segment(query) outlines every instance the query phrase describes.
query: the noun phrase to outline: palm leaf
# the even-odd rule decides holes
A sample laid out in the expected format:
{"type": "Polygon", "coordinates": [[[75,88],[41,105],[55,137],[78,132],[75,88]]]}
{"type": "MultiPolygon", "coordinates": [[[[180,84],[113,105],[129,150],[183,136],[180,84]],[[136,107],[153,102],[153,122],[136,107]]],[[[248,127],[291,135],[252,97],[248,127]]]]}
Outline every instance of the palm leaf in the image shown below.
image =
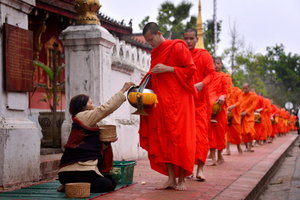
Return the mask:
{"type": "Polygon", "coordinates": [[[37,61],[33,61],[33,65],[34,65],[42,69],[47,75],[51,81],[53,80],[54,76],[53,70],[49,67],[41,62],[37,61]]]}

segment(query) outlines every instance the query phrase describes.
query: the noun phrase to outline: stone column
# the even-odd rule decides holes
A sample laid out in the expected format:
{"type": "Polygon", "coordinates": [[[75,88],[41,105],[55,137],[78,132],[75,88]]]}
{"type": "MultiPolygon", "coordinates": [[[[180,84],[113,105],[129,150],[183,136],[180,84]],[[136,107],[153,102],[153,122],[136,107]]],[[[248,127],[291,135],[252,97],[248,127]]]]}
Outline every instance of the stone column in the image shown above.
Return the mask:
{"type": "MultiPolygon", "coordinates": [[[[3,34],[0,34],[0,113],[0,187],[7,187],[21,183],[31,182],[39,180],[40,164],[40,132],[37,127],[36,124],[28,119],[28,94],[25,92],[7,92],[3,86],[5,74],[3,74],[5,66],[3,66],[3,34]]],[[[1,31],[4,22],[24,29],[28,29],[28,15],[35,4],[35,0],[0,0],[0,25],[1,31]]]]}
{"type": "Polygon", "coordinates": [[[62,32],[60,36],[65,48],[65,61],[66,71],[65,86],[66,90],[65,94],[66,98],[66,104],[65,111],[66,109],[65,120],[62,126],[62,146],[65,144],[68,138],[71,126],[70,114],[68,112],[70,99],[74,96],[80,94],[87,94],[92,98],[95,105],[99,105],[104,99],[103,94],[106,90],[104,81],[109,75],[109,69],[111,68],[112,48],[115,44],[115,40],[111,34],[106,29],[99,25],[95,24],[87,24],[83,25],[77,25],[69,27],[62,32]]]}

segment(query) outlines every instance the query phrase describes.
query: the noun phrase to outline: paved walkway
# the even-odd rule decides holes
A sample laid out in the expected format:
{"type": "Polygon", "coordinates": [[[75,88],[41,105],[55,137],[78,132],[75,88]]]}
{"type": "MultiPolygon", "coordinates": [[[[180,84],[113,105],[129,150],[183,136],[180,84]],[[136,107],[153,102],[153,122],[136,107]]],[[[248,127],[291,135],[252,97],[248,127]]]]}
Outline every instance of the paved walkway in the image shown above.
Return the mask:
{"type": "MultiPolygon", "coordinates": [[[[278,137],[272,143],[254,147],[255,153],[245,152],[240,156],[236,150],[236,147],[232,145],[231,149],[233,153],[229,156],[224,156],[225,161],[222,165],[214,166],[209,166],[210,159],[205,167],[206,182],[198,182],[193,179],[187,179],[186,182],[188,189],[187,191],[163,190],[155,190],[156,187],[160,187],[166,181],[167,177],[156,172],[150,168],[148,159],[138,160],[134,170],[134,180],[135,184],[104,195],[92,198],[94,200],[212,200],[240,200],[245,199],[252,200],[257,198],[279,166],[280,163],[286,155],[289,149],[292,145],[297,140],[297,136],[296,132],[292,132],[284,136],[278,137]]],[[[290,200],[300,199],[299,188],[300,183],[299,180],[300,174],[295,172],[292,184],[293,188],[290,193],[290,200]]],[[[297,161],[296,168],[300,170],[300,156],[297,161]]]]}
{"type": "MultiPolygon", "coordinates": [[[[162,190],[155,190],[155,188],[161,186],[166,180],[166,176],[160,174],[150,169],[149,162],[147,159],[143,160],[138,160],[134,170],[134,180],[135,184],[117,191],[93,198],[93,200],[210,200],[208,199],[221,200],[254,199],[259,195],[266,183],[274,173],[279,164],[285,156],[286,152],[297,139],[297,135],[295,132],[276,138],[272,143],[254,147],[255,153],[245,152],[240,156],[233,145],[231,148],[232,150],[231,156],[225,156],[225,163],[217,166],[205,166],[206,182],[198,182],[194,180],[186,179],[188,190],[186,191],[162,190]]],[[[210,164],[209,160],[206,164],[210,164]]]]}

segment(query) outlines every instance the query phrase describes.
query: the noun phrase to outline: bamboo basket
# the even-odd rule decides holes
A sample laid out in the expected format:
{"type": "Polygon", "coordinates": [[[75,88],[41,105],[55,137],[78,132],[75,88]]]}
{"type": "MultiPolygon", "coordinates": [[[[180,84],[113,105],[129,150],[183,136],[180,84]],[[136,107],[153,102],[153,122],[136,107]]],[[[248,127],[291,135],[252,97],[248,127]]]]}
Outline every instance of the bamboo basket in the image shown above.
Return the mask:
{"type": "Polygon", "coordinates": [[[90,183],[80,182],[76,183],[69,183],[65,184],[65,197],[68,198],[86,198],[90,196],[90,183]]]}
{"type": "Polygon", "coordinates": [[[100,130],[99,139],[101,142],[113,142],[117,141],[118,137],[117,139],[116,126],[114,125],[101,125],[99,126],[100,130]]]}

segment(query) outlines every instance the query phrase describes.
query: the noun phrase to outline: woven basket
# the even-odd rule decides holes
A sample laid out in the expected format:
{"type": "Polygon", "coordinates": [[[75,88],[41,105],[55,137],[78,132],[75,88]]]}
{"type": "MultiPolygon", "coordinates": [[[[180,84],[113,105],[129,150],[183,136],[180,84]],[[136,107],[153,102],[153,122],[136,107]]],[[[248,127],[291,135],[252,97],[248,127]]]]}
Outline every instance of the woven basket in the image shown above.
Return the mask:
{"type": "Polygon", "coordinates": [[[118,138],[117,139],[116,126],[114,125],[101,125],[99,126],[100,130],[99,139],[101,142],[115,142],[118,138]]]}
{"type": "Polygon", "coordinates": [[[69,183],[65,184],[65,197],[68,198],[86,198],[90,196],[90,183],[79,182],[77,183],[69,183]]]}

